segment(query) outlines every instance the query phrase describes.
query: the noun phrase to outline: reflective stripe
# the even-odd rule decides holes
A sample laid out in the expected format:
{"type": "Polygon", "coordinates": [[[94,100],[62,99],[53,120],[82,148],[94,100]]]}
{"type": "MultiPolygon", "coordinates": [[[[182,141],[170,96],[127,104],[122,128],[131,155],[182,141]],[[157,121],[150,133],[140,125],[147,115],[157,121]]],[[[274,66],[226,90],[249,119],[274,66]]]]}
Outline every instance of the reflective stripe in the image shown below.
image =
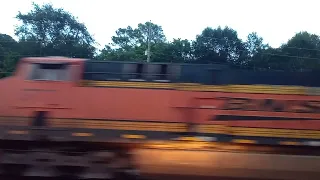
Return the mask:
{"type": "Polygon", "coordinates": [[[234,139],[230,142],[236,143],[240,143],[251,144],[255,144],[258,142],[254,140],[242,139],[234,139]]]}
{"type": "Polygon", "coordinates": [[[85,81],[81,84],[84,86],[88,86],[111,87],[116,87],[139,88],[143,88],[166,89],[172,89],[177,90],[194,91],[217,92],[252,93],[275,94],[283,94],[304,95],[320,95],[320,88],[311,87],[295,86],[284,86],[278,85],[280,86],[268,85],[206,85],[195,83],[170,83],[148,82],[137,82],[115,81],[85,81]]]}

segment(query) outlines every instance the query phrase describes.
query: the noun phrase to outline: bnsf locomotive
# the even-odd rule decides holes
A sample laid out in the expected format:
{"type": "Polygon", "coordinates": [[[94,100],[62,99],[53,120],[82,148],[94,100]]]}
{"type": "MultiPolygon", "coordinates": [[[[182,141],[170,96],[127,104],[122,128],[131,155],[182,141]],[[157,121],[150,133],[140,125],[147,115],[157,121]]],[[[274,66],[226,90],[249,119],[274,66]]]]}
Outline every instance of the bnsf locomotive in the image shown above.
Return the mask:
{"type": "Polygon", "coordinates": [[[2,152],[1,165],[3,172],[37,177],[42,172],[53,175],[66,173],[67,169],[77,171],[80,177],[109,177],[111,172],[131,172],[136,166],[130,162],[130,150],[137,146],[159,141],[176,141],[185,137],[208,142],[259,144],[264,145],[287,145],[316,146],[320,145],[320,72],[273,72],[267,71],[257,72],[239,69],[217,64],[208,65],[194,64],[151,63],[100,61],[59,57],[29,57],[21,59],[13,75],[0,80],[0,147],[2,152]]]}

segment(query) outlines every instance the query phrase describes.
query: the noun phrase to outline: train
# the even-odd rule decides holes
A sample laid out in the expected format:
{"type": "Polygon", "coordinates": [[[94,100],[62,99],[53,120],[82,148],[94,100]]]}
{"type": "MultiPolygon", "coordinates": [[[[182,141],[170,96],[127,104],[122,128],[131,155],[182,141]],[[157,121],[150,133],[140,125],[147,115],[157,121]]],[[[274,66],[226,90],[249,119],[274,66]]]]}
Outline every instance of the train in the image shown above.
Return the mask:
{"type": "Polygon", "coordinates": [[[132,151],[143,146],[168,146],[172,142],[194,142],[200,150],[213,143],[249,144],[275,146],[320,146],[320,72],[310,71],[293,72],[275,71],[256,71],[236,68],[221,64],[152,63],[117,61],[97,61],[88,59],[59,57],[27,57],[20,60],[13,75],[0,80],[0,128],[1,172],[5,174],[27,176],[56,176],[72,174],[84,178],[100,178],[105,179],[116,174],[133,177],[139,176],[139,168],[132,161],[132,151]]]}

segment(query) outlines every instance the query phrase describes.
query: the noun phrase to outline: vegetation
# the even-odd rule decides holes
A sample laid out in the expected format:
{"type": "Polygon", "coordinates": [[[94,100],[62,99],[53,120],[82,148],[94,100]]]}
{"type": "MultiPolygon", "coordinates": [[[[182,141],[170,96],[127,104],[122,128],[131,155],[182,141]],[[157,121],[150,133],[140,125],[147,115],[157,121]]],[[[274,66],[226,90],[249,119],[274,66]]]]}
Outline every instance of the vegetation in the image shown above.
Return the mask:
{"type": "Polygon", "coordinates": [[[1,76],[8,76],[13,70],[20,57],[33,56],[62,56],[87,58],[101,60],[132,61],[145,61],[146,57],[145,53],[150,41],[151,56],[150,60],[153,62],[173,62],[196,63],[224,63],[237,66],[243,68],[248,68],[258,70],[265,70],[269,69],[276,70],[300,71],[320,68],[320,36],[306,32],[299,32],[286,43],[278,48],[273,48],[268,45],[263,43],[263,39],[255,32],[250,33],[244,41],[239,38],[236,30],[229,27],[206,28],[196,36],[195,40],[179,39],[167,40],[161,26],[150,22],[141,23],[135,28],[130,26],[118,29],[112,38],[112,42],[99,51],[95,47],[96,43],[94,39],[87,30],[86,26],[78,21],[73,15],[62,9],[54,8],[50,3],[42,6],[33,3],[33,10],[25,14],[19,12],[16,17],[22,24],[15,29],[15,34],[20,40],[16,41],[11,37],[5,34],[0,34],[0,68],[1,76]]]}

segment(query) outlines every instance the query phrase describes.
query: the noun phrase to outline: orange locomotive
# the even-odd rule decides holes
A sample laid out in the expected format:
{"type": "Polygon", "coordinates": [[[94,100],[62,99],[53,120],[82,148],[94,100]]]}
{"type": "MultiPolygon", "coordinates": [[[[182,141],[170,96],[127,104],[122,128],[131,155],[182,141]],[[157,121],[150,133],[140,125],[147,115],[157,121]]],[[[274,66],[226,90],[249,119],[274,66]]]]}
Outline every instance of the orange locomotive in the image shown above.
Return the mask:
{"type": "MultiPolygon", "coordinates": [[[[146,143],[152,140],[165,140],[169,141],[183,137],[196,137],[206,141],[265,144],[269,145],[284,144],[307,145],[320,145],[320,89],[319,72],[252,72],[236,69],[221,65],[169,64],[97,61],[57,57],[32,57],[21,59],[14,75],[0,81],[0,94],[2,102],[0,106],[1,137],[6,143],[1,149],[21,149],[25,151],[25,143],[34,142],[41,142],[31,146],[44,149],[45,142],[66,143],[52,148],[50,144],[50,149],[70,146],[70,142],[90,151],[101,151],[101,143],[105,149],[106,142],[112,144],[129,144],[128,138],[134,138],[146,143]],[[10,143],[20,141],[21,147],[15,143],[10,143]]],[[[120,150],[129,150],[119,145],[120,150]]]]}

